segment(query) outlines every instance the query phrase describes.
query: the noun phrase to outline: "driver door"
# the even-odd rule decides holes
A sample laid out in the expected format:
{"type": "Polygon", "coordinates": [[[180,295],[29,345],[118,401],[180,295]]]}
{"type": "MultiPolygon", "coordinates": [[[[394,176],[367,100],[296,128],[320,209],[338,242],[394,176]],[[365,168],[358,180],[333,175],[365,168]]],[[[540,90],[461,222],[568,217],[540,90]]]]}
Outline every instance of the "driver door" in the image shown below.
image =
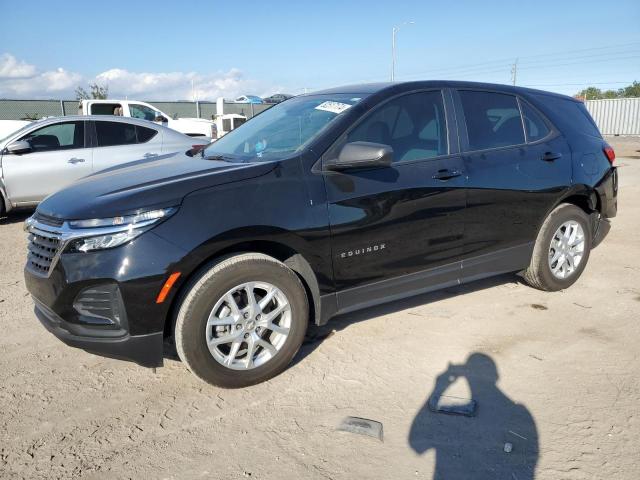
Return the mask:
{"type": "Polygon", "coordinates": [[[8,195],[12,203],[24,205],[37,203],[49,195],[63,188],[78,179],[90,174],[92,170],[92,148],[87,148],[88,144],[86,136],[86,121],[71,121],[51,124],[29,132],[19,139],[28,141],[31,146],[31,151],[21,154],[3,153],[2,160],[3,175],[8,195]]]}
{"type": "Polygon", "coordinates": [[[381,298],[400,298],[441,286],[457,284],[460,272],[460,256],[462,252],[466,201],[464,164],[459,154],[450,98],[447,91],[434,90],[407,94],[391,100],[378,107],[347,133],[324,156],[325,162],[335,157],[346,143],[361,141],[390,145],[395,153],[392,167],[345,170],[338,172],[325,172],[325,177],[332,242],[334,272],[339,310],[345,311],[375,303],[381,298]]]}

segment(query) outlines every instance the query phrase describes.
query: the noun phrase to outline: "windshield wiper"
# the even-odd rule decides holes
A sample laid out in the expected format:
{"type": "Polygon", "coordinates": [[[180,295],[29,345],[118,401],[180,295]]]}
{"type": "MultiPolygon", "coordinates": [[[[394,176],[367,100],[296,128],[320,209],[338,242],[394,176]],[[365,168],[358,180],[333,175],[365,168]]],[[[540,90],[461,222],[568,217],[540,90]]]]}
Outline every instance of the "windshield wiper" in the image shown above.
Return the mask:
{"type": "Polygon", "coordinates": [[[221,161],[225,161],[225,157],[223,155],[217,154],[218,155],[205,156],[203,150],[202,157],[206,160],[212,160],[221,161]]]}

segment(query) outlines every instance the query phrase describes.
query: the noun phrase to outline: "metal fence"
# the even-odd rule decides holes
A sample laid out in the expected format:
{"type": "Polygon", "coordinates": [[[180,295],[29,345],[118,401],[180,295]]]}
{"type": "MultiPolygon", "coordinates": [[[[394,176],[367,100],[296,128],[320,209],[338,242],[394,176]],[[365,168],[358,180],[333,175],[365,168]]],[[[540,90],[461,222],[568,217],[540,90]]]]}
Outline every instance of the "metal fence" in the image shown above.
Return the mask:
{"type": "MultiPolygon", "coordinates": [[[[78,101],[74,100],[16,100],[0,99],[0,120],[32,120],[50,116],[74,115],[78,113],[78,101]]],[[[173,118],[182,118],[195,117],[211,119],[216,115],[216,102],[180,102],[150,101],[149,103],[173,118]]],[[[225,102],[224,113],[245,115],[248,119],[271,107],[271,104],[251,104],[229,103],[225,102]]]]}
{"type": "MultiPolygon", "coordinates": [[[[640,98],[623,98],[619,99],[589,100],[584,103],[593,117],[602,133],[606,135],[640,135],[640,98]]],[[[78,114],[78,102],[74,100],[0,100],[0,120],[38,119],[43,117],[78,114]]],[[[216,115],[216,102],[182,102],[150,101],[149,103],[173,118],[196,117],[210,119],[216,115]]],[[[224,113],[241,114],[249,118],[273,106],[268,104],[242,104],[225,102],[224,113]]]]}
{"type": "Polygon", "coordinates": [[[602,134],[607,135],[640,135],[640,98],[621,98],[619,99],[589,100],[585,102],[586,107],[595,121],[602,134]]]}

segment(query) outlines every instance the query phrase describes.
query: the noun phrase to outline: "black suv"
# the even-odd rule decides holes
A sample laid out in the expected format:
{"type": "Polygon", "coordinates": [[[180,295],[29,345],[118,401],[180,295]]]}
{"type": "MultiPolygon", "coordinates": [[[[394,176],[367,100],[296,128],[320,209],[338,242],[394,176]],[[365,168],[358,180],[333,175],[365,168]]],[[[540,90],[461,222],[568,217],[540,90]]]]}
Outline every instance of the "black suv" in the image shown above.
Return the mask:
{"type": "Polygon", "coordinates": [[[163,342],[173,337],[181,360],[202,380],[225,387],[247,386],[270,378],[285,369],[301,346],[309,322],[324,324],[333,315],[506,272],[519,272],[530,285],[545,290],[565,289],[575,282],[584,270],[592,247],[604,236],[617,209],[617,179],[613,150],[605,143],[583,104],[569,97],[529,89],[477,83],[421,82],[348,86],[292,98],[269,109],[198,153],[176,154],[114,168],[89,177],[47,198],[25,224],[30,237],[25,282],[35,301],[35,312],[46,328],[68,345],[152,367],[163,365],[163,342]]]}

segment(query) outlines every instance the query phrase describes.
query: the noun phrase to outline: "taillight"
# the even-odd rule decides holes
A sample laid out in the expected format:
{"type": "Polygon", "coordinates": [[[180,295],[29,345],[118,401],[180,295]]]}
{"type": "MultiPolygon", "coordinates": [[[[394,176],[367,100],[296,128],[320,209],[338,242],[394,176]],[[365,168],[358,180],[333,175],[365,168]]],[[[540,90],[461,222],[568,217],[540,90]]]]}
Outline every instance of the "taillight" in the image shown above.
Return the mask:
{"type": "Polygon", "coordinates": [[[205,144],[200,144],[196,145],[192,145],[192,149],[191,150],[194,155],[204,149],[207,145],[205,144]]]}
{"type": "Polygon", "coordinates": [[[613,164],[615,159],[615,152],[613,148],[609,145],[607,144],[603,147],[603,151],[608,160],[611,164],[613,164]]]}

